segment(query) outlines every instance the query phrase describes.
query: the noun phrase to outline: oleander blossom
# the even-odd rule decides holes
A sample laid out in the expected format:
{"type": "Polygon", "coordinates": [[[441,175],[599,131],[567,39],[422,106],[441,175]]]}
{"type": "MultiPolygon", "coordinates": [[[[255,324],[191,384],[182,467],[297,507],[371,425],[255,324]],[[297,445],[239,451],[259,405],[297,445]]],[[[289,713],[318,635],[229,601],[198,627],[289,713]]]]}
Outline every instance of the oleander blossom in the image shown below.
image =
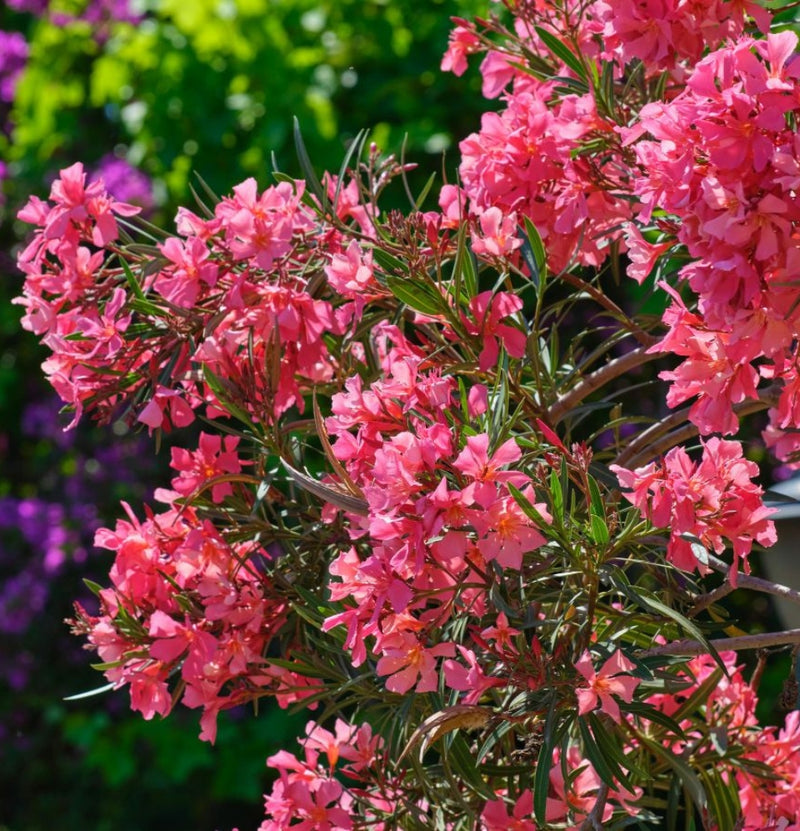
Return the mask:
{"type": "MultiPolygon", "coordinates": [[[[787,460],[795,446],[787,410],[797,353],[799,287],[792,278],[800,261],[797,230],[800,219],[795,193],[800,170],[798,137],[791,127],[799,113],[800,67],[796,53],[797,35],[786,30],[758,40],[743,35],[699,60],[683,90],[667,102],[657,101],[644,105],[635,124],[622,130],[623,142],[632,146],[640,168],[632,187],[640,200],[639,219],[648,222],[656,208],[677,217],[675,239],[692,257],[679,274],[698,297],[696,313],[688,311],[676,293],[664,319],[670,330],[659,348],[685,358],[673,373],[662,376],[672,382],[668,400],[671,406],[698,395],[689,415],[703,433],[735,433],[739,423],[732,406],[757,397],[760,378],[788,379],[780,407],[773,409],[766,439],[787,460]]],[[[639,259],[647,257],[640,245],[639,259]]]]}
{"type": "Polygon", "coordinates": [[[265,695],[273,695],[283,707],[309,694],[315,682],[266,661],[263,654],[285,620],[286,606],[278,597],[271,597],[267,580],[251,568],[241,568],[243,560],[253,556],[257,547],[250,543],[228,544],[207,520],[202,522],[193,509],[170,504],[175,494],[160,494],[171,506],[140,521],[129,511],[129,520],[119,520],[115,528],[98,530],[95,545],[115,552],[110,588],[100,591],[100,614],[92,616],[77,604],[74,628],[85,633],[103,661],[111,664],[105,675],[118,688],[129,685],[132,709],[140,711],[145,719],[168,714],[174,703],[170,685],[179,679],[178,694],[185,706],[202,709],[200,738],[214,742],[218,712],[265,695]],[[120,632],[113,622],[123,614],[136,624],[120,632]]]}
{"type": "Polygon", "coordinates": [[[749,571],[747,559],[754,542],[768,547],[776,541],[775,525],[769,518],[774,511],[763,504],[763,489],[751,481],[758,473],[758,465],[745,459],[739,442],[712,437],[703,443],[702,457],[699,462],[694,462],[684,448],[678,446],[669,451],[661,462],[654,462],[634,470],[612,465],[622,487],[628,490],[624,494],[655,527],[669,529],[670,535],[667,551],[667,559],[683,570],[705,572],[709,570],[702,557],[703,546],[720,555],[729,543],[732,547],[733,561],[730,573],[734,585],[740,559],[744,562],[745,571],[749,571]]]}
{"type": "Polygon", "coordinates": [[[619,723],[622,719],[617,698],[629,704],[632,700],[634,692],[641,680],[629,674],[636,666],[619,651],[616,652],[607,659],[599,670],[595,670],[593,661],[589,652],[585,651],[574,666],[582,676],[587,685],[576,688],[576,694],[578,701],[578,711],[581,715],[598,709],[607,714],[610,718],[619,723]]]}

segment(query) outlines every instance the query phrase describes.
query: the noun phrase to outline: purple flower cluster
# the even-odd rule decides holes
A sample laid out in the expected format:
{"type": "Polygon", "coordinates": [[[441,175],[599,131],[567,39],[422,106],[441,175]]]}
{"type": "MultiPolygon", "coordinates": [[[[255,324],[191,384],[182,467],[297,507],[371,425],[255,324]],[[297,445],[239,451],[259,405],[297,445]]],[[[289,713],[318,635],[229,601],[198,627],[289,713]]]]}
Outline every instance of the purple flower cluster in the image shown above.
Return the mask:
{"type": "Polygon", "coordinates": [[[0,570],[6,574],[0,584],[0,635],[19,635],[25,632],[45,606],[51,581],[61,570],[69,558],[79,552],[79,557],[85,558],[87,552],[81,547],[78,533],[69,527],[67,513],[64,506],[37,498],[23,498],[5,497],[0,499],[0,529],[3,541],[0,551],[0,570]]]}
{"type": "MultiPolygon", "coordinates": [[[[22,441],[34,440],[44,471],[36,477],[35,495],[7,495],[0,497],[0,676],[14,689],[23,689],[30,676],[29,667],[15,661],[45,609],[63,605],[62,617],[69,612],[65,598],[74,597],[77,578],[75,565],[86,573],[95,532],[103,523],[103,512],[117,509],[119,498],[147,496],[145,481],[152,477],[150,457],[142,452],[142,442],[130,437],[126,440],[110,439],[103,433],[104,443],[98,443],[98,433],[84,434],[79,431],[64,432],[58,414],[58,401],[51,397],[30,403],[21,415],[22,441]]],[[[26,494],[30,486],[21,485],[19,491],[26,494]]]]}
{"type": "Polygon", "coordinates": [[[28,57],[28,45],[23,35],[17,32],[7,32],[0,30],[0,105],[8,105],[13,102],[16,86],[19,76],[24,68],[28,57]]]}
{"type": "MultiPolygon", "coordinates": [[[[61,13],[53,13],[52,20],[58,25],[65,25],[76,20],[81,20],[96,25],[115,21],[136,23],[142,19],[143,15],[135,10],[135,4],[129,0],[89,0],[86,8],[78,17],[61,13]]],[[[48,11],[51,0],[6,0],[8,6],[17,11],[26,12],[39,16],[48,11]]]]}
{"type": "Polygon", "coordinates": [[[102,178],[108,191],[116,200],[142,207],[146,213],[154,207],[154,196],[151,181],[145,174],[131,165],[124,159],[118,158],[112,154],[108,154],[101,158],[92,172],[92,178],[102,178]]]}
{"type": "Polygon", "coordinates": [[[128,0],[90,0],[80,19],[95,25],[114,21],[136,23],[142,20],[143,15],[135,10],[135,4],[128,0]]]}
{"type": "Polygon", "coordinates": [[[37,15],[41,14],[47,10],[49,4],[49,0],[6,0],[8,7],[16,11],[27,12],[37,15]]]}

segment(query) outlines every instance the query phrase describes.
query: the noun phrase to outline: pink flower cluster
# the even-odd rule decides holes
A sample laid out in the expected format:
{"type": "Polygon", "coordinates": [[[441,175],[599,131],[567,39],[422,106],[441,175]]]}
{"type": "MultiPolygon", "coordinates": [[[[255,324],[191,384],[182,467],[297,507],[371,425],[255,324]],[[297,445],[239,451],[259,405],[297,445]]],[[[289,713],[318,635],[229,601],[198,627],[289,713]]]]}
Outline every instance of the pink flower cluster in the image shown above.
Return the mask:
{"type": "Polygon", "coordinates": [[[754,541],[767,546],[773,544],[776,538],[774,523],[768,518],[773,511],[763,505],[762,489],[750,480],[759,473],[757,465],[743,458],[741,444],[713,437],[703,443],[702,460],[694,462],[683,447],[672,448],[661,462],[654,462],[632,471],[612,464],[622,486],[632,492],[624,494],[654,526],[670,530],[667,558],[681,569],[707,571],[708,567],[702,560],[703,547],[721,553],[729,543],[732,547],[734,560],[730,579],[735,580],[738,561],[743,557],[748,570],[747,559],[754,541]]]}
{"type": "MultiPolygon", "coordinates": [[[[460,143],[464,207],[485,226],[495,208],[502,212],[509,227],[524,215],[534,222],[546,243],[549,263],[556,272],[575,262],[596,266],[605,261],[610,243],[623,241],[619,226],[633,216],[630,196],[633,188],[630,160],[617,139],[619,125],[628,123],[627,103],[616,112],[608,101],[600,112],[595,95],[571,65],[566,67],[550,50],[539,30],[561,41],[598,77],[605,60],[620,77],[639,61],[650,78],[667,71],[679,82],[686,78],[705,52],[743,34],[749,14],[767,32],[771,15],[755,2],[731,3],[720,0],[701,4],[678,0],[598,0],[580,8],[555,3],[513,4],[514,29],[502,46],[467,21],[457,20],[441,68],[462,75],[470,53],[487,52],[481,66],[484,96],[492,99],[502,94],[505,106],[499,113],[485,113],[480,130],[460,143]],[[554,79],[520,69],[531,54],[544,61],[555,61],[554,79]],[[558,81],[565,78],[572,82],[571,88],[558,81]]],[[[478,233],[476,251],[484,249],[478,233]]]]}
{"type": "Polygon", "coordinates": [[[758,723],[755,711],[758,700],[756,691],[743,675],[736,653],[724,652],[719,655],[726,669],[724,674],[716,661],[706,654],[690,660],[681,676],[687,685],[678,693],[654,695],[647,702],[671,717],[703,685],[716,677],[704,705],[705,718],[709,730],[704,737],[688,719],[682,719],[679,724],[685,732],[685,738],[671,749],[678,754],[692,746],[692,752],[702,752],[704,747],[713,751],[709,736],[718,732],[720,724],[725,724],[729,740],[743,745],[742,762],[725,776],[733,776],[738,787],[742,813],[738,818],[743,831],[765,831],[770,828],[785,831],[800,831],[800,721],[798,711],[789,712],[783,727],[763,726],[758,723]],[[766,767],[772,775],[766,780],[757,774],[766,767]]]}
{"type": "Polygon", "coordinates": [[[113,249],[118,237],[117,217],[129,217],[140,210],[110,198],[101,179],[87,186],[80,163],[63,171],[51,190],[51,205],[33,196],[19,217],[40,228],[19,260],[26,277],[23,326],[39,335],[54,353],[44,366],[50,381],[78,418],[85,408],[94,409],[101,419],[110,419],[126,400],[145,397],[137,418],[151,428],[183,426],[194,420],[193,411],[203,403],[219,404],[198,366],[208,369],[246,400],[253,419],[268,423],[292,405],[302,406],[301,388],[330,379],[333,369],[322,335],[339,331],[353,313],[344,308],[338,320],[329,302],[312,297],[295,266],[318,256],[325,265],[340,254],[336,235],[328,235],[324,250],[315,239],[315,213],[301,203],[304,184],[283,182],[259,194],[254,179],[244,182],[218,204],[213,218],[203,219],[184,209],[177,217],[179,235],[159,245],[160,267],[132,294],[121,268],[105,269],[103,247],[113,249]],[[162,334],[145,340],[130,335],[131,304],[138,300],[140,312],[162,317],[162,334]]]}
{"type": "MultiPolygon", "coordinates": [[[[376,792],[374,784],[374,768],[383,761],[381,737],[374,736],[368,723],[357,727],[337,718],[333,734],[312,721],[307,724],[305,738],[299,740],[303,750],[303,760],[286,751],[281,751],[267,759],[267,765],[278,771],[279,776],[266,800],[267,819],[261,824],[259,831],[281,831],[299,829],[310,831],[349,831],[355,827],[355,806],[357,798],[381,812],[387,813],[397,807],[396,799],[389,800],[376,792]],[[348,786],[342,784],[341,777],[348,777],[348,786]]],[[[369,827],[381,829],[383,825],[376,822],[369,827]]]]}
{"type": "MultiPolygon", "coordinates": [[[[524,473],[504,469],[520,460],[521,451],[513,439],[490,451],[488,434],[465,434],[461,450],[447,419],[455,416],[455,380],[437,369],[423,370],[425,354],[410,343],[397,328],[386,326],[381,330],[382,376],[365,390],[358,375],[346,382],[346,391],[335,395],[326,428],[336,439],[332,449],[366,502],[365,516],[350,515],[348,527],[354,545],[331,563],[331,598],[336,601],[349,600],[353,604],[327,620],[324,628],[347,625],[347,644],[356,667],[367,659],[367,638],[373,638],[378,674],[386,677],[386,688],[397,693],[433,691],[439,685],[439,661],[444,658],[444,680],[452,689],[468,691],[467,700],[477,700],[484,690],[504,682],[488,677],[471,649],[429,640],[457,614],[467,611],[479,619],[486,609],[485,591],[464,588],[481,582],[480,574],[493,566],[518,571],[545,541],[542,531],[525,515],[506,487],[509,482],[530,492],[531,479],[524,473]],[[370,544],[365,556],[360,555],[358,541],[367,534],[370,544]]],[[[474,417],[486,407],[478,394],[472,396],[474,417]]],[[[544,521],[550,518],[544,504],[535,505],[544,521]]]]}
{"type": "Polygon", "coordinates": [[[524,216],[533,221],[546,244],[548,260],[553,270],[558,271],[576,261],[586,265],[598,265],[606,259],[608,243],[622,235],[618,228],[632,216],[629,202],[616,196],[614,192],[626,188],[622,176],[625,169],[617,158],[609,155],[602,163],[581,152],[582,144],[601,136],[614,140],[613,125],[598,114],[594,97],[590,94],[557,96],[554,82],[537,80],[519,72],[514,78],[513,90],[506,98],[506,108],[499,113],[489,112],[482,117],[481,130],[459,143],[462,159],[459,171],[469,211],[480,216],[484,234],[492,210],[502,212],[509,224],[524,216]]]}
{"type": "Polygon", "coordinates": [[[700,60],[682,92],[671,101],[651,103],[642,108],[638,123],[625,132],[625,142],[632,144],[641,171],[633,188],[642,202],[639,218],[647,223],[658,208],[679,219],[674,240],[686,248],[693,259],[680,273],[698,297],[698,313],[687,312],[677,295],[665,319],[670,329],[660,348],[685,358],[681,366],[664,377],[671,381],[670,406],[697,395],[690,416],[703,432],[735,432],[738,421],[731,407],[744,400],[756,398],[760,378],[783,380],[781,400],[771,414],[770,442],[778,446],[784,458],[794,449],[794,440],[784,435],[795,423],[793,419],[797,335],[800,325],[796,304],[800,296],[792,278],[800,263],[797,228],[800,216],[795,195],[800,167],[800,146],[791,123],[797,118],[800,65],[796,59],[797,36],[787,31],[756,41],[743,37],[700,60]]]}
{"type": "Polygon", "coordinates": [[[655,77],[666,69],[678,80],[684,77],[706,52],[742,35],[748,22],[746,15],[752,18],[763,32],[770,30],[771,14],[758,3],[747,0],[736,2],[721,0],[699,3],[688,0],[599,0],[591,6],[592,21],[586,27],[600,35],[603,45],[602,56],[608,60],[615,60],[621,67],[640,60],[646,75],[655,77]]]}
{"type": "MultiPolygon", "coordinates": [[[[791,456],[800,424],[798,229],[800,74],[794,35],[744,36],[748,15],[766,29],[769,16],[748,1],[699,3],[682,0],[602,0],[582,5],[508,0],[515,26],[458,21],[443,65],[460,75],[471,53],[483,52],[484,93],[503,102],[461,146],[460,184],[442,187],[439,212],[380,215],[375,195],[402,167],[370,153],[347,180],[286,181],[262,190],[250,178],[200,215],[181,208],[176,233],[147,248],[122,244],[137,209],[115,200],[78,165],[62,171],[46,202],[33,197],[19,216],[37,227],[23,255],[25,324],[53,351],[44,369],[68,406],[107,420],[121,413],[152,430],[186,427],[200,414],[210,425],[194,448],[173,447],[171,488],[155,495],[167,508],[98,532],[97,544],[116,553],[98,616],[78,608],[75,625],[99,653],[107,676],[146,718],[167,714],[175,702],[202,709],[202,737],[213,741],[218,711],[265,696],[312,705],[322,699],[354,720],[308,725],[300,756],[283,751],[268,759],[277,776],[260,831],[383,829],[404,809],[443,828],[457,828],[418,785],[426,752],[449,732],[479,730],[482,760],[470,759],[485,788],[450,781],[473,826],[489,831],[624,821],[642,808],[644,782],[634,760],[669,751],[700,770],[724,738],[736,751],[719,761],[718,781],[738,791],[747,831],[796,822],[800,720],[790,717],[781,731],[757,725],[754,692],[728,654],[724,676],[707,657],[685,662],[642,644],[683,636],[678,625],[643,613],[637,567],[626,572],[629,551],[652,553],[654,529],[669,529],[665,558],[679,570],[706,572],[708,553],[733,548],[732,583],[754,544],[771,545],[776,532],[740,443],[712,436],[695,459],[680,445],[635,470],[612,464],[632,509],[594,473],[604,457],[578,441],[606,380],[618,381],[620,363],[579,343],[564,349],[554,329],[587,297],[648,346],[647,333],[600,288],[610,256],[641,283],[656,269],[670,297],[664,339],[651,350],[679,355],[680,365],[663,373],[670,408],[692,400],[688,415],[702,435],[737,432],[739,411],[774,384],[769,443],[791,456]],[[542,255],[529,222],[541,233],[550,267],[565,279],[525,279],[542,255]],[[532,791],[534,763],[548,764],[546,801],[532,791]],[[387,742],[372,732],[369,707],[387,715],[387,742]],[[397,723],[392,710],[399,701],[418,729],[397,723]],[[557,434],[569,415],[572,451],[557,434]],[[634,577],[624,599],[612,577],[634,577]],[[400,764],[419,749],[419,765],[400,764]],[[412,736],[398,759],[396,741],[412,736]],[[763,764],[777,774],[764,785],[763,764]]],[[[627,440],[627,458],[644,458],[644,431],[627,440]]]]}
{"type": "MultiPolygon", "coordinates": [[[[101,613],[93,617],[77,606],[75,628],[86,634],[104,663],[105,676],[118,687],[130,685],[131,706],[147,719],[168,714],[177,700],[189,707],[202,708],[201,738],[214,742],[218,712],[265,695],[274,695],[283,707],[313,692],[314,681],[271,663],[263,656],[286,619],[287,605],[271,588],[269,578],[255,565],[268,556],[253,543],[228,543],[208,520],[202,520],[193,508],[176,503],[179,492],[161,491],[155,495],[170,504],[168,509],[139,521],[128,508],[129,520],[118,520],[115,529],[101,529],[96,536],[96,546],[116,552],[110,575],[112,587],[100,591],[101,613]]],[[[172,485],[184,492],[208,485],[216,502],[229,493],[230,482],[214,484],[218,472],[240,468],[233,441],[220,453],[219,438],[201,435],[201,448],[194,453],[177,450],[173,463],[179,473],[172,485]]]]}
{"type": "MultiPolygon", "coordinates": [[[[579,747],[572,745],[564,755],[557,750],[553,755],[549,779],[545,813],[545,822],[577,830],[588,819],[596,804],[599,793],[603,787],[602,780],[592,765],[583,756],[579,747]]],[[[514,800],[503,794],[498,794],[498,798],[487,801],[481,814],[481,831],[536,831],[540,827],[533,820],[533,792],[527,788],[514,800]]],[[[636,814],[635,806],[628,804],[640,797],[642,793],[630,793],[623,790],[616,790],[608,795],[601,814],[601,820],[605,823],[612,821],[616,808],[631,814],[636,814]]]]}

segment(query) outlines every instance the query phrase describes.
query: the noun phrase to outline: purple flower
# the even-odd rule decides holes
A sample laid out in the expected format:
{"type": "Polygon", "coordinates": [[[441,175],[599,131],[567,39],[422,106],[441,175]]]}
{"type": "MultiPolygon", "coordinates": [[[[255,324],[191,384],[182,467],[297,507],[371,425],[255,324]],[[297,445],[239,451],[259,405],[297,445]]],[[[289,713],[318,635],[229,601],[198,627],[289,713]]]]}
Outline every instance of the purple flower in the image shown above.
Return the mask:
{"type": "Polygon", "coordinates": [[[43,610],[49,591],[49,584],[35,567],[29,567],[12,576],[4,581],[0,590],[0,632],[7,634],[20,634],[26,631],[35,617],[43,610]]]}
{"type": "MultiPolygon", "coordinates": [[[[65,25],[76,20],[81,20],[93,24],[100,24],[115,21],[137,23],[144,17],[141,13],[134,10],[136,4],[130,0],[89,0],[85,9],[80,15],[73,15],[57,12],[53,12],[52,19],[56,25],[65,25]]],[[[7,0],[7,4],[11,9],[22,12],[27,12],[38,16],[48,11],[50,0],[7,0]]]]}
{"type": "Polygon", "coordinates": [[[35,401],[27,405],[23,411],[21,421],[22,431],[25,436],[43,438],[52,442],[64,451],[75,444],[76,433],[64,430],[66,423],[59,415],[60,403],[56,395],[43,400],[35,401]]]}
{"type": "Polygon", "coordinates": [[[48,9],[49,0],[7,0],[7,5],[14,10],[24,12],[28,12],[37,15],[39,15],[48,9]]]}
{"type": "Polygon", "coordinates": [[[131,7],[136,5],[129,0],[90,0],[87,9],[83,12],[82,19],[87,22],[97,24],[111,21],[137,23],[142,20],[143,15],[131,7]]]}
{"type": "Polygon", "coordinates": [[[13,102],[17,80],[26,63],[28,55],[28,45],[24,37],[19,32],[7,32],[0,30],[0,103],[9,104],[13,102]]]}
{"type": "Polygon", "coordinates": [[[93,171],[93,178],[102,178],[108,191],[115,199],[142,207],[145,211],[153,209],[154,203],[152,186],[148,177],[142,172],[131,165],[124,159],[118,158],[111,154],[102,157],[93,171]]]}
{"type": "Polygon", "coordinates": [[[66,26],[75,21],[87,22],[96,28],[95,35],[100,35],[100,39],[104,40],[108,33],[106,29],[107,24],[118,22],[139,23],[145,15],[131,8],[136,5],[130,0],[89,0],[85,9],[77,15],[56,11],[51,12],[51,21],[58,26],[66,26]]]}

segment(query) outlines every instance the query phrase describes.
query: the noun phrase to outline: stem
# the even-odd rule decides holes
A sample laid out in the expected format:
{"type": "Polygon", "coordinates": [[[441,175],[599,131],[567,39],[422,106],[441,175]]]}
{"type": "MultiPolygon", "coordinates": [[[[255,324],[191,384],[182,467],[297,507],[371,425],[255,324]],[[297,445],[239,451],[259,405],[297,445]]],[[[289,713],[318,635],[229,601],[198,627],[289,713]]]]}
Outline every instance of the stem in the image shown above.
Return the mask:
{"type": "MultiPolygon", "coordinates": [[[[777,596],[795,603],[800,604],[800,592],[787,586],[764,579],[745,574],[738,574],[737,579],[738,587],[750,589],[777,596]]],[[[715,570],[721,573],[727,573],[731,569],[728,564],[709,554],[707,558],[710,566],[715,570]]]]}
{"type": "Polygon", "coordinates": [[[607,784],[603,783],[599,787],[595,804],[592,810],[580,826],[580,831],[602,831],[603,827],[602,822],[602,817],[609,793],[609,788],[607,784]]]}
{"type": "Polygon", "coordinates": [[[731,593],[735,590],[727,578],[722,585],[710,592],[699,597],[688,614],[688,617],[694,617],[702,611],[731,593]]]}
{"type": "Polygon", "coordinates": [[[617,319],[624,322],[631,334],[644,346],[648,348],[656,344],[659,339],[645,331],[634,321],[615,303],[606,295],[592,284],[585,281],[567,271],[563,271],[557,276],[569,284],[586,292],[600,305],[608,311],[617,319]]]}
{"type": "MultiPolygon", "coordinates": [[[[699,434],[699,428],[693,423],[686,423],[692,407],[686,407],[669,415],[664,419],[654,424],[638,436],[619,454],[616,463],[624,467],[633,468],[643,461],[657,457],[674,447],[699,434]],[[670,432],[671,428],[678,425],[683,425],[670,432]]],[[[780,390],[776,384],[760,391],[758,399],[746,401],[733,405],[732,409],[738,417],[743,417],[776,405],[780,390]]]]}
{"type": "Polygon", "coordinates": [[[620,357],[613,360],[594,372],[585,376],[570,390],[558,398],[550,408],[548,414],[548,423],[554,427],[571,410],[592,393],[608,382],[643,364],[661,357],[660,353],[649,353],[647,347],[642,346],[620,357]]]}
{"type": "MultiPolygon", "coordinates": [[[[712,640],[707,643],[718,652],[730,650],[737,651],[795,644],[800,644],[800,629],[793,629],[783,631],[741,636],[712,640]]],[[[637,652],[635,657],[640,658],[662,655],[679,655],[690,656],[706,654],[709,652],[707,645],[691,639],[684,639],[637,652]]]]}

